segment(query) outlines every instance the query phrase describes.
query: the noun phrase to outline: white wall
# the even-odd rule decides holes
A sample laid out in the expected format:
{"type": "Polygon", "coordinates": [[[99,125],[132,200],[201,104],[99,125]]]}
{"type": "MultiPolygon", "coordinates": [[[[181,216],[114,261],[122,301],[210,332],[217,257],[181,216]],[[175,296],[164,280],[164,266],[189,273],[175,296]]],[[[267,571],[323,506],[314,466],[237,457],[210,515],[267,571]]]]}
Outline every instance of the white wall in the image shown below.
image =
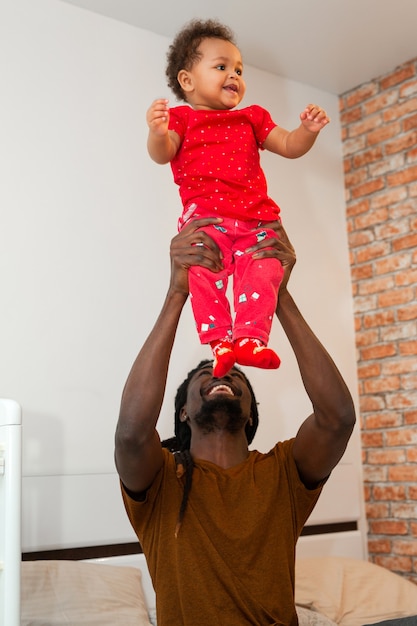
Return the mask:
{"type": "MultiPolygon", "coordinates": [[[[147,157],[145,111],[153,98],[170,95],[164,81],[165,53],[170,40],[68,5],[58,0],[8,0],[2,5],[0,22],[1,118],[0,162],[3,181],[0,190],[1,233],[0,270],[2,324],[0,328],[0,396],[14,398],[23,408],[24,548],[70,544],[75,541],[66,516],[72,505],[63,502],[67,482],[91,486],[99,475],[112,484],[115,511],[110,512],[109,541],[130,534],[119,499],[113,461],[113,436],[123,384],[137,351],[149,331],[163,301],[169,275],[169,243],[175,231],[180,204],[169,166],[157,166],[147,157]],[[45,508],[50,501],[58,503],[46,526],[45,508]]],[[[282,206],[282,216],[297,251],[298,261],[292,280],[292,290],[303,313],[336,360],[356,399],[356,372],[337,97],[248,67],[245,71],[248,88],[244,104],[256,102],[269,109],[277,123],[290,128],[298,124],[298,114],[308,102],[316,101],[326,108],[333,121],[323,132],[312,152],[299,161],[286,161],[268,153],[262,156],[271,195],[282,206]]],[[[255,443],[260,450],[268,450],[277,439],[291,436],[310,411],[291,351],[276,321],[270,342],[283,359],[279,372],[248,371],[260,403],[261,425],[255,443]]],[[[175,390],[187,371],[209,352],[199,345],[188,306],[179,329],[160,427],[161,437],[172,435],[172,403],[175,390]]],[[[93,517],[104,497],[92,486],[87,488],[84,517],[93,517]]],[[[357,436],[347,460],[360,458],[357,436]]],[[[107,538],[93,532],[85,540],[104,543],[107,538]]],[[[77,487],[72,497],[83,505],[83,487],[77,487]]]]}

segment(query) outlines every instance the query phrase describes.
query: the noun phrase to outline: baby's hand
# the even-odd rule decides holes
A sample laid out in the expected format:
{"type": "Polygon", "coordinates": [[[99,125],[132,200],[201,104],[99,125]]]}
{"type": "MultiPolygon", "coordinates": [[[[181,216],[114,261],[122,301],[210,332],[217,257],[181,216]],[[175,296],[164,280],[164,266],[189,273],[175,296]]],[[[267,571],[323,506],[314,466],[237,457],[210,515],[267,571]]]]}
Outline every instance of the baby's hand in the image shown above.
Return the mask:
{"type": "Polygon", "coordinates": [[[300,115],[300,119],[303,125],[308,131],[317,133],[326,125],[330,122],[330,119],[322,108],[318,106],[310,103],[300,115]]]}
{"type": "Polygon", "coordinates": [[[162,136],[168,133],[169,112],[168,101],[167,99],[156,99],[152,104],[148,110],[146,116],[147,123],[150,131],[158,135],[162,136]]]}

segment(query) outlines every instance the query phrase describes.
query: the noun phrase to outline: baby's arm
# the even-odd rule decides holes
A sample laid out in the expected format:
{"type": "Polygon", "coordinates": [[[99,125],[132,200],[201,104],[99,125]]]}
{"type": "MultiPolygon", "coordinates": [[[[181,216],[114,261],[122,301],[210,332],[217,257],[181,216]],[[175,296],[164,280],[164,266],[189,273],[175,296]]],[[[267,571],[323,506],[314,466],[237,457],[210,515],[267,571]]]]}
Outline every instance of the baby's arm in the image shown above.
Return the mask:
{"type": "Polygon", "coordinates": [[[309,104],[300,115],[301,125],[292,131],[288,131],[283,128],[278,126],[273,129],[269,134],[263,145],[264,148],[287,158],[297,158],[303,155],[311,149],[319,133],[330,121],[325,111],[317,105],[309,104]]]}
{"type": "Polygon", "coordinates": [[[149,131],[147,146],[149,154],[154,161],[160,164],[164,164],[170,162],[174,157],[178,149],[180,142],[179,137],[176,132],[168,130],[169,114],[168,100],[164,99],[158,99],[153,102],[146,115],[149,131]]]}

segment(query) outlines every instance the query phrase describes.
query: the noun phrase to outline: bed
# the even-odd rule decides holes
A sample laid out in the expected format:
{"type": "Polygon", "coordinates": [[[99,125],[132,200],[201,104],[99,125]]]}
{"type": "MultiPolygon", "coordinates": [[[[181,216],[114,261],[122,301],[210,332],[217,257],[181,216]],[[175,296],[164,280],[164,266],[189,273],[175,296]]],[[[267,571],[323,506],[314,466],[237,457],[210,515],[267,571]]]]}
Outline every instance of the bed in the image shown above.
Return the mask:
{"type": "MultiPolygon", "coordinates": [[[[73,543],[71,547],[26,551],[21,559],[20,507],[21,501],[21,413],[19,405],[12,400],[0,400],[0,626],[59,626],[63,625],[138,626],[156,626],[155,596],[145,559],[137,542],[99,545],[73,543]]],[[[297,548],[295,600],[301,626],[361,626],[388,622],[385,626],[417,626],[417,586],[403,578],[366,561],[366,535],[360,522],[360,482],[352,464],[342,462],[335,470],[301,536],[297,548]]],[[[82,485],[91,490],[91,501],[97,506],[92,494],[98,489],[95,477],[93,482],[83,479],[82,485]]],[[[67,511],[77,507],[77,501],[67,497],[67,511]]],[[[80,485],[77,480],[77,489],[69,489],[68,494],[80,495],[80,485]]],[[[90,536],[94,529],[86,528],[84,536],[90,536]]],[[[119,504],[121,499],[119,491],[113,495],[119,504]]],[[[109,484],[103,485],[110,499],[109,484]]]]}
{"type": "MultiPolygon", "coordinates": [[[[98,625],[103,626],[156,626],[155,597],[143,553],[87,561],[49,560],[23,561],[22,566],[22,626],[98,625]]],[[[300,626],[362,626],[369,624],[383,624],[387,626],[412,626],[417,624],[417,586],[392,572],[364,560],[330,556],[320,557],[298,558],[296,568],[296,589],[295,596],[300,626]]]]}

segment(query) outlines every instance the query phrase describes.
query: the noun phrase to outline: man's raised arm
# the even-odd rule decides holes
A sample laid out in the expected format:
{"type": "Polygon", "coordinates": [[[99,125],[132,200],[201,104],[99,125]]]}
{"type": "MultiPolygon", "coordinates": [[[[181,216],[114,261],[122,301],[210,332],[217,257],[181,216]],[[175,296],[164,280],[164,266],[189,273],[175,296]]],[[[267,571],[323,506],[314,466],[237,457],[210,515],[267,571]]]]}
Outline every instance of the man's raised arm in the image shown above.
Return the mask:
{"type": "Polygon", "coordinates": [[[183,229],[171,242],[171,276],[169,288],[161,311],[155,324],[134,362],[123,391],[120,411],[115,438],[115,460],[120,479],[131,493],[141,493],[149,487],[162,464],[162,451],[156,427],[164,397],[169,363],[179,321],[183,308],[188,296],[188,268],[192,265],[199,265],[217,272],[221,267],[221,261],[217,247],[206,234],[197,230],[199,227],[220,222],[217,218],[208,218],[195,221],[183,229]]]}

